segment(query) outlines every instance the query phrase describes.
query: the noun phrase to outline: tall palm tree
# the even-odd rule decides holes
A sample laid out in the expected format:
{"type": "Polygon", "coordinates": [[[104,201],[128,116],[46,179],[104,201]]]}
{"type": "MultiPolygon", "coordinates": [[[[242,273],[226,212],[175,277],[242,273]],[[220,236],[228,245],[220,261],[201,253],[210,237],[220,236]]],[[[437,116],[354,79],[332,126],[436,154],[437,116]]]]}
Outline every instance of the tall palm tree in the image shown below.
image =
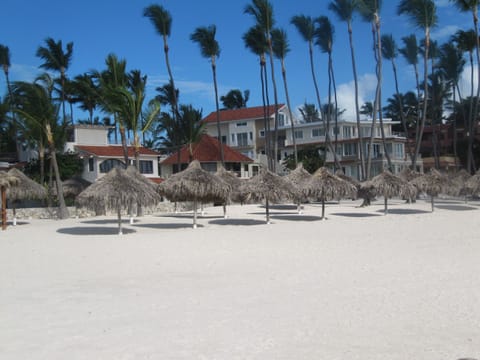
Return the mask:
{"type": "Polygon", "coordinates": [[[63,49],[63,45],[61,40],[56,41],[50,37],[45,40],[45,46],[39,46],[35,55],[45,61],[39,67],[49,70],[60,72],[61,91],[61,95],[63,118],[63,122],[67,124],[65,105],[65,94],[66,72],[71,64],[73,53],[73,41],[66,44],[65,50],[63,49]]]}
{"type": "Polygon", "coordinates": [[[2,67],[5,77],[7,86],[7,90],[9,95],[9,108],[12,115],[12,126],[14,141],[16,145],[16,149],[17,157],[20,152],[20,143],[17,139],[17,126],[15,114],[13,111],[12,103],[14,102],[9,75],[9,71],[11,66],[11,59],[9,47],[0,44],[0,64],[2,67]]]}
{"type": "Polygon", "coordinates": [[[334,165],[337,169],[341,168],[337,158],[338,128],[338,120],[336,87],[333,66],[333,56],[332,58],[334,35],[334,28],[327,16],[320,16],[315,21],[318,26],[315,30],[315,44],[320,47],[321,51],[328,54],[328,102],[326,108],[330,110],[327,113],[322,111],[326,118],[326,133],[330,132],[331,117],[334,116],[334,147],[333,151],[334,161],[334,165]],[[332,105],[332,86],[334,93],[334,105],[332,105]]]}
{"type": "MultiPolygon", "coordinates": [[[[439,69],[445,79],[451,86],[453,96],[452,103],[456,104],[456,94],[458,93],[460,102],[462,102],[462,96],[459,90],[459,82],[466,62],[460,49],[453,44],[449,42],[442,45],[440,49],[439,64],[439,69]]],[[[457,159],[458,154],[457,149],[457,139],[456,120],[453,123],[454,130],[453,137],[453,148],[456,166],[458,168],[457,159]]],[[[453,118],[456,119],[456,106],[453,106],[453,118]]]]}
{"type": "Polygon", "coordinates": [[[16,82],[13,87],[13,92],[17,101],[15,111],[31,127],[40,130],[42,134],[40,141],[46,140],[48,147],[55,176],[59,206],[57,215],[60,219],[64,219],[68,217],[69,213],[64,200],[63,191],[56,155],[57,150],[54,135],[54,130],[57,126],[58,107],[53,101],[51,93],[53,87],[43,85],[38,81],[33,83],[21,82],[16,82]]]}
{"type": "MultiPolygon", "coordinates": [[[[218,42],[215,38],[216,32],[216,25],[211,25],[207,27],[198,27],[190,36],[191,40],[199,44],[202,56],[210,60],[212,71],[214,87],[216,111],[217,133],[218,139],[221,144],[222,141],[220,122],[220,111],[218,93],[218,89],[216,67],[216,60],[219,56],[220,52],[220,47],[218,42]]],[[[223,167],[225,165],[223,147],[220,145],[220,156],[223,167]]]]}
{"type": "Polygon", "coordinates": [[[264,112],[265,149],[265,152],[269,169],[273,168],[272,162],[271,143],[270,123],[269,118],[270,114],[267,113],[268,105],[268,93],[266,65],[266,59],[265,55],[268,50],[267,42],[264,31],[258,26],[252,26],[242,37],[246,48],[250,50],[254,54],[259,57],[260,73],[262,100],[264,112]]]}
{"type": "Polygon", "coordinates": [[[310,123],[320,121],[320,113],[314,103],[309,103],[305,102],[303,106],[298,108],[298,109],[302,116],[304,124],[305,123],[310,123]]]}
{"type": "Polygon", "coordinates": [[[272,85],[274,94],[274,134],[273,138],[274,156],[272,163],[272,169],[275,173],[278,159],[278,98],[274,66],[274,57],[272,45],[271,32],[275,24],[273,13],[273,6],[269,0],[251,0],[251,4],[249,4],[245,7],[244,12],[246,14],[252,15],[255,21],[255,25],[259,27],[264,33],[267,45],[269,55],[272,85]]]}
{"type": "Polygon", "coordinates": [[[250,90],[244,90],[243,93],[238,89],[231,89],[226,95],[222,95],[220,98],[225,109],[238,109],[247,107],[247,103],[249,99],[250,95],[250,90]]]}
{"type": "Polygon", "coordinates": [[[394,77],[395,85],[396,98],[398,99],[398,105],[399,115],[405,136],[407,139],[408,152],[411,158],[411,150],[409,145],[408,136],[408,131],[404,113],[403,108],[403,100],[400,93],[399,89],[398,80],[398,76],[396,63],[396,59],[398,56],[398,48],[392,34],[386,34],[382,36],[382,55],[386,60],[390,60],[394,77]]]}
{"type": "Polygon", "coordinates": [[[358,80],[353,37],[353,32],[352,21],[354,12],[356,11],[360,0],[334,0],[329,3],[328,8],[337,16],[338,20],[346,23],[349,36],[349,40],[351,57],[354,81],[355,97],[355,110],[357,125],[357,131],[359,142],[360,171],[361,179],[365,179],[365,163],[363,139],[361,135],[360,115],[359,94],[358,80]]]}
{"type": "Polygon", "coordinates": [[[290,122],[292,133],[292,141],[294,149],[294,154],[295,168],[298,164],[298,157],[296,141],[295,136],[295,127],[288,89],[286,68],[285,64],[285,60],[286,56],[290,50],[286,31],[282,29],[274,29],[271,34],[272,36],[272,44],[273,52],[276,58],[280,60],[281,64],[281,69],[288,110],[289,112],[290,122]]]}
{"type": "MultiPolygon", "coordinates": [[[[474,26],[475,38],[476,43],[475,50],[476,48],[477,70],[477,84],[480,84],[480,38],[478,22],[478,7],[480,3],[479,0],[450,0],[460,11],[465,12],[471,12],[474,26]]],[[[475,163],[473,160],[473,145],[474,135],[476,132],[477,121],[472,121],[469,128],[468,151],[468,168],[470,172],[474,172],[475,163]]],[[[475,99],[475,104],[473,112],[475,114],[477,114],[479,105],[480,97],[480,85],[477,85],[477,91],[475,99]]]]}
{"type": "MultiPolygon", "coordinates": [[[[315,71],[313,53],[313,48],[315,37],[315,32],[316,28],[315,21],[312,17],[304,15],[296,15],[291,18],[291,24],[293,24],[303,39],[307,42],[309,54],[310,68],[316,96],[318,109],[321,112],[323,108],[322,104],[317,80],[315,71]]],[[[325,130],[325,144],[327,149],[334,153],[333,148],[331,144],[329,133],[328,133],[324,114],[320,114],[321,119],[323,127],[325,130]]],[[[324,153],[323,161],[325,162],[327,150],[324,153]]]]}
{"type": "Polygon", "coordinates": [[[418,135],[416,141],[414,155],[412,161],[412,168],[415,169],[417,160],[419,154],[427,113],[428,91],[428,64],[430,41],[430,32],[432,28],[436,26],[438,20],[437,17],[435,4],[433,0],[401,0],[397,8],[397,13],[400,15],[404,14],[407,15],[413,24],[424,31],[425,46],[424,61],[424,87],[422,116],[418,135]]]}
{"type": "Polygon", "coordinates": [[[93,75],[86,73],[75,76],[76,77],[70,83],[70,91],[72,99],[74,103],[79,103],[82,110],[88,112],[89,119],[89,123],[93,125],[94,121],[93,114],[99,103],[98,87],[94,80],[93,75]]]}
{"type": "MultiPolygon", "coordinates": [[[[169,50],[168,39],[171,34],[172,17],[168,10],[166,10],[162,5],[152,4],[144,9],[143,15],[149,18],[155,29],[157,33],[161,36],[163,40],[165,61],[172,89],[176,89],[174,80],[170,64],[169,55],[169,50]]],[[[172,92],[172,106],[174,110],[174,115],[177,116],[178,110],[178,98],[177,100],[176,92],[172,92]]]]}

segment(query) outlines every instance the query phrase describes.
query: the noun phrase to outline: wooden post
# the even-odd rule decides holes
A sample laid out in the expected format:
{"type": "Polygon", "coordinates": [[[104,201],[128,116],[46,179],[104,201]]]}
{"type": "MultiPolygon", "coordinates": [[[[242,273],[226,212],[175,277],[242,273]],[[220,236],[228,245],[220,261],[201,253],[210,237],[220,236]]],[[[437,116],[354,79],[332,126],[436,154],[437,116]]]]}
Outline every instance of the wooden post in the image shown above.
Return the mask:
{"type": "Polygon", "coordinates": [[[2,210],[2,230],[6,230],[7,226],[7,220],[6,201],[6,189],[3,185],[1,188],[1,192],[2,210]]]}

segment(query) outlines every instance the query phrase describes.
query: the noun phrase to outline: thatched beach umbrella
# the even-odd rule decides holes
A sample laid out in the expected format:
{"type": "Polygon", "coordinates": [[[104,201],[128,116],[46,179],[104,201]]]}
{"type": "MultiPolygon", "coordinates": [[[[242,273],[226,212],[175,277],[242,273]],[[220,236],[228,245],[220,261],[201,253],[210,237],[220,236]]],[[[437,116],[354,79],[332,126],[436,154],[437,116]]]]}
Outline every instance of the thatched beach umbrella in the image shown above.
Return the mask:
{"type": "Polygon", "coordinates": [[[2,230],[5,230],[7,226],[7,217],[6,206],[7,198],[6,193],[8,188],[18,185],[19,181],[18,177],[4,171],[0,171],[0,188],[2,208],[1,213],[2,211],[2,230]]]}
{"type": "Polygon", "coordinates": [[[468,179],[465,185],[467,191],[469,195],[476,195],[480,194],[480,170],[468,179]]]}
{"type": "Polygon", "coordinates": [[[388,171],[383,171],[383,172],[371,179],[370,183],[374,188],[377,195],[382,195],[384,198],[384,210],[385,216],[388,212],[388,199],[397,196],[401,197],[403,196],[407,197],[411,197],[415,191],[414,187],[404,180],[388,171]]]}
{"type": "Polygon", "coordinates": [[[200,164],[197,160],[193,160],[185,170],[174,174],[158,185],[158,192],[166,197],[171,201],[193,201],[194,207],[193,228],[197,228],[197,208],[198,202],[217,201],[225,201],[228,197],[232,187],[226,182],[215,175],[202,169],[200,164]]]}
{"type": "MultiPolygon", "coordinates": [[[[241,192],[241,187],[242,181],[237,175],[230,171],[227,171],[224,167],[220,165],[217,170],[215,175],[230,185],[231,189],[228,200],[233,201],[243,201],[243,196],[241,192]]],[[[226,206],[227,200],[223,201],[223,208],[224,218],[227,218],[226,210],[226,206]]]]}
{"type": "Polygon", "coordinates": [[[264,168],[260,168],[259,173],[244,183],[242,187],[242,192],[244,192],[247,199],[255,201],[265,201],[266,215],[266,221],[268,225],[270,222],[270,218],[269,207],[270,203],[275,203],[288,198],[294,198],[299,195],[297,194],[293,184],[284,177],[282,177],[264,168]]]}
{"type": "Polygon", "coordinates": [[[320,200],[322,203],[322,214],[321,219],[325,219],[325,201],[349,197],[355,198],[358,189],[352,184],[331,173],[327,168],[321,166],[313,175],[309,181],[308,188],[308,193],[310,197],[320,200]]]}
{"type": "Polygon", "coordinates": [[[461,170],[457,172],[450,176],[449,181],[449,185],[446,190],[449,195],[454,196],[464,196],[466,202],[468,193],[466,186],[467,182],[471,177],[470,173],[468,173],[465,169],[461,169],[461,170]]]}
{"type": "Polygon", "coordinates": [[[16,225],[16,209],[15,202],[19,200],[28,199],[42,199],[47,196],[47,192],[45,188],[38,183],[31,179],[22,172],[15,168],[13,168],[8,171],[9,174],[18,178],[18,184],[15,186],[7,188],[6,193],[8,200],[12,202],[12,209],[14,218],[13,221],[13,225],[16,225]]]}
{"type": "Polygon", "coordinates": [[[296,187],[298,196],[294,199],[297,204],[297,209],[298,213],[301,213],[300,206],[301,208],[301,203],[306,201],[308,197],[308,192],[307,188],[308,182],[312,176],[307,170],[305,170],[302,163],[299,163],[295,169],[284,177],[289,181],[296,187]]]}
{"type": "Polygon", "coordinates": [[[429,173],[423,175],[411,181],[411,183],[415,185],[422,191],[429,195],[431,199],[431,211],[434,212],[434,198],[441,193],[446,191],[444,190],[448,187],[449,181],[447,177],[436,170],[432,168],[429,173]]]}
{"type": "Polygon", "coordinates": [[[90,182],[80,177],[76,176],[66,180],[62,182],[63,193],[65,197],[75,197],[81,193],[84,190],[91,184],[90,182]]]}
{"type": "Polygon", "coordinates": [[[91,209],[96,211],[100,208],[116,211],[118,218],[119,234],[122,235],[121,213],[123,209],[129,209],[133,206],[139,204],[142,206],[152,206],[160,201],[160,196],[156,191],[155,187],[146,186],[146,184],[130,173],[125,169],[115,168],[87,188],[77,196],[76,201],[77,205],[91,209]]]}

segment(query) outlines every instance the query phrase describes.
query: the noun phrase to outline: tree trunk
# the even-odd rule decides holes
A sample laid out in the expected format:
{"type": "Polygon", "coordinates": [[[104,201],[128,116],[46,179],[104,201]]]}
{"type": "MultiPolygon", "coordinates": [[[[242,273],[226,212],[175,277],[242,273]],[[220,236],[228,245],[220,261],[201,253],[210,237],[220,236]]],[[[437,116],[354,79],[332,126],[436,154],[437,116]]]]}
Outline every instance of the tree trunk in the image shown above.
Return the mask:
{"type": "Polygon", "coordinates": [[[298,163],[298,157],[296,141],[295,136],[295,129],[294,120],[291,108],[289,95],[287,83],[286,70],[284,58],[281,59],[282,74],[287,105],[289,113],[292,135],[292,141],[294,149],[294,155],[295,167],[297,167],[298,163]]]}
{"type": "Polygon", "coordinates": [[[57,195],[59,204],[58,213],[58,219],[65,219],[69,217],[69,213],[64,200],[62,181],[61,182],[60,175],[58,165],[56,157],[55,148],[53,144],[50,144],[51,157],[51,161],[53,166],[56,182],[57,188],[57,195]]]}
{"type": "Polygon", "coordinates": [[[129,160],[128,151],[128,147],[126,137],[125,128],[121,125],[120,124],[119,131],[121,136],[121,140],[124,158],[125,166],[125,170],[128,166],[129,160]]]}
{"type": "Polygon", "coordinates": [[[6,188],[3,186],[2,185],[0,192],[1,190],[1,197],[2,207],[1,211],[2,215],[2,230],[6,230],[7,226],[7,219],[6,200],[6,188]]]}
{"type": "Polygon", "coordinates": [[[218,89],[217,85],[216,68],[215,57],[213,56],[211,61],[211,63],[214,85],[216,112],[217,133],[219,142],[219,149],[221,162],[223,167],[225,167],[225,163],[223,147],[221,134],[220,121],[220,112],[218,96],[218,89]]]}
{"type": "Polygon", "coordinates": [[[273,172],[277,172],[278,154],[278,99],[276,82],[274,68],[274,58],[272,46],[272,42],[269,34],[267,34],[267,41],[269,48],[269,55],[271,70],[271,75],[272,83],[274,94],[274,112],[275,110],[274,119],[274,153],[273,172]]]}

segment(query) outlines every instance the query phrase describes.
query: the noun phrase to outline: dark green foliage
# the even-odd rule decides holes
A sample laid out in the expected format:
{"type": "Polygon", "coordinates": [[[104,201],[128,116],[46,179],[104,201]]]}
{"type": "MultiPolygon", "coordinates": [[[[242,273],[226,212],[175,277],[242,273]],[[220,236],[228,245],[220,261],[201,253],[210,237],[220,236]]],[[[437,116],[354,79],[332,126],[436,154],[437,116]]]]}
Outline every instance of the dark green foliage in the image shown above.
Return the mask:
{"type": "MultiPolygon", "coordinates": [[[[73,177],[77,175],[81,175],[83,171],[83,161],[75,154],[57,154],[57,160],[59,168],[60,176],[62,181],[73,177]]],[[[37,160],[31,160],[25,168],[25,174],[33,179],[38,182],[40,181],[40,162],[37,160]]],[[[45,162],[45,174],[49,175],[50,162],[48,157],[45,162]]]]}
{"type": "MultiPolygon", "coordinates": [[[[323,158],[321,152],[325,150],[317,147],[311,146],[312,147],[307,147],[298,150],[298,162],[303,164],[303,168],[311,174],[313,174],[316,170],[324,165],[323,158]]],[[[287,156],[283,162],[283,165],[292,170],[296,168],[294,154],[287,156]]]]}

